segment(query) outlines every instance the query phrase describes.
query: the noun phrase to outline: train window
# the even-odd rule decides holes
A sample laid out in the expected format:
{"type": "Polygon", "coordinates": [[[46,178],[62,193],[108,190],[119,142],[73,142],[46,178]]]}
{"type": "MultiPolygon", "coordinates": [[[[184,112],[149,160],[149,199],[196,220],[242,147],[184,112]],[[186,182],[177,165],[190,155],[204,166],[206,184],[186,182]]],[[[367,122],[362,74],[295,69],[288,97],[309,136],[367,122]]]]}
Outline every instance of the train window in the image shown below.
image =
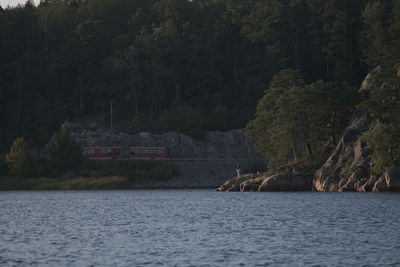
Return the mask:
{"type": "Polygon", "coordinates": [[[106,155],[111,154],[111,149],[101,149],[100,152],[100,154],[106,155]]]}
{"type": "Polygon", "coordinates": [[[131,148],[131,154],[141,154],[141,149],[133,148],[131,148]]]}
{"type": "Polygon", "coordinates": [[[83,154],[86,155],[95,155],[95,150],[93,149],[84,149],[83,154]]]}

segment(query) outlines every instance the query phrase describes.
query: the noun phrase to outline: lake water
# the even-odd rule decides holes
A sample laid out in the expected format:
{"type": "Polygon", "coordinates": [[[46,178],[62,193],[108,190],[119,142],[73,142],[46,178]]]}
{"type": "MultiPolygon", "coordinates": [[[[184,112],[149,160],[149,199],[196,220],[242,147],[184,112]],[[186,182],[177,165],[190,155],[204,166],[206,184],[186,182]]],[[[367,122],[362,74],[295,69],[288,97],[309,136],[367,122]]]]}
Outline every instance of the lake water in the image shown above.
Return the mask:
{"type": "Polygon", "coordinates": [[[205,190],[131,190],[125,191],[52,191],[30,192],[0,192],[0,266],[142,266],[146,265],[185,266],[258,266],[345,265],[400,266],[400,194],[362,193],[222,193],[205,190]]]}

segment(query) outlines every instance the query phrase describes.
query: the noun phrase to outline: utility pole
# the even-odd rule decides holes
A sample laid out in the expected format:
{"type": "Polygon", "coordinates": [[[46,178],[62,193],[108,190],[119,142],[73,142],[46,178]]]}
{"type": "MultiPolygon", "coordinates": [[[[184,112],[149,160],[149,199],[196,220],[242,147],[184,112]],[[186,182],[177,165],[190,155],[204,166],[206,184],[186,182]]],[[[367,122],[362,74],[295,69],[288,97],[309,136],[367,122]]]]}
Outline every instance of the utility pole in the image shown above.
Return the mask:
{"type": "Polygon", "coordinates": [[[113,98],[110,102],[110,128],[112,132],[113,129],[113,104],[114,100],[113,98]]]}

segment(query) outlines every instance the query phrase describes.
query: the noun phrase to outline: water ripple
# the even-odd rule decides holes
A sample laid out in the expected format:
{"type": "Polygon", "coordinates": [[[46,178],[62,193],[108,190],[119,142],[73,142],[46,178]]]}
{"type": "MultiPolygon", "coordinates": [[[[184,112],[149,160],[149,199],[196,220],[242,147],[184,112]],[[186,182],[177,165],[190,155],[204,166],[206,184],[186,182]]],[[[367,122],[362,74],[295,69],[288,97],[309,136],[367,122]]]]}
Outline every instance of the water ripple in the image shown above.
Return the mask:
{"type": "Polygon", "coordinates": [[[0,192],[0,266],[149,266],[290,266],[297,265],[318,266],[335,265],[400,266],[400,230],[398,226],[400,215],[400,194],[318,193],[218,193],[205,190],[144,190],[139,191],[13,192],[0,192]]]}

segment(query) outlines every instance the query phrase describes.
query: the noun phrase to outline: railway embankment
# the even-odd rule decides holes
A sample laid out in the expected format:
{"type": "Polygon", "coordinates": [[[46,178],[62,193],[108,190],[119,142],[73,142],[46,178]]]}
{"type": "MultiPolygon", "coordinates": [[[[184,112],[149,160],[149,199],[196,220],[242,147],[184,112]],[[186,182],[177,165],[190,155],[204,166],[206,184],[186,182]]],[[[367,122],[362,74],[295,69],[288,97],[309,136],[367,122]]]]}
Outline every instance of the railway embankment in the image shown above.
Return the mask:
{"type": "Polygon", "coordinates": [[[133,182],[128,185],[129,188],[139,189],[156,188],[215,188],[225,181],[227,176],[231,176],[235,174],[237,164],[240,164],[243,171],[255,171],[259,168],[260,170],[266,167],[266,160],[255,153],[253,144],[245,138],[243,131],[241,129],[224,132],[217,131],[207,132],[202,139],[197,139],[178,132],[169,132],[164,134],[158,135],[145,132],[135,135],[125,133],[121,133],[99,128],[96,124],[92,123],[85,127],[78,124],[73,125],[73,136],[78,140],[88,146],[120,146],[124,148],[135,146],[168,146],[171,151],[171,158],[162,161],[176,166],[178,174],[167,180],[145,180],[141,179],[140,182],[133,182]]]}

